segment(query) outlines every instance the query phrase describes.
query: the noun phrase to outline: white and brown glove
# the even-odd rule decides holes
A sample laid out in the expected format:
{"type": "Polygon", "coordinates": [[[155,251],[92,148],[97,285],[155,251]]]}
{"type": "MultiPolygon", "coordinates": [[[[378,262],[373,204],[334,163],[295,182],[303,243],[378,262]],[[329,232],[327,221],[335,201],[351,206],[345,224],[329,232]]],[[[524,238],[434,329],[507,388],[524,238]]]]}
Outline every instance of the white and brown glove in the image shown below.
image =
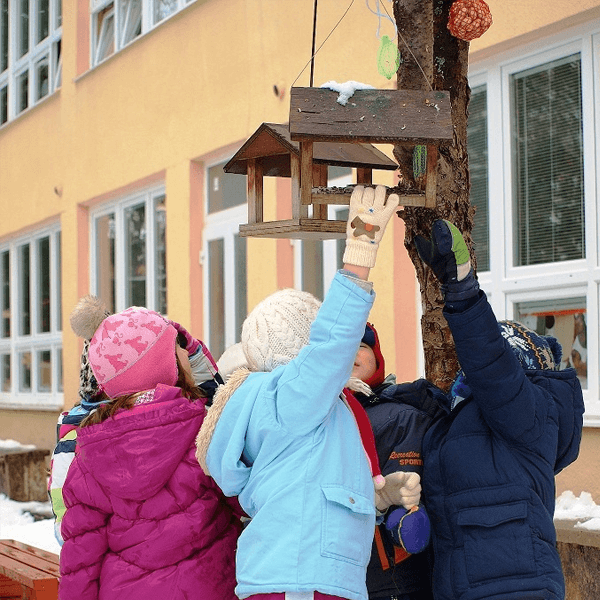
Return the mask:
{"type": "Polygon", "coordinates": [[[421,493],[420,474],[412,472],[395,472],[385,476],[385,486],[376,492],[376,507],[378,511],[384,512],[391,506],[402,506],[408,510],[414,506],[419,504],[421,493]]]}
{"type": "Polygon", "coordinates": [[[399,195],[391,194],[386,200],[387,190],[385,186],[370,187],[356,186],[351,196],[347,229],[346,247],[343,259],[344,263],[363,267],[372,268],[375,264],[378,247],[388,222],[399,204],[399,195]]]}

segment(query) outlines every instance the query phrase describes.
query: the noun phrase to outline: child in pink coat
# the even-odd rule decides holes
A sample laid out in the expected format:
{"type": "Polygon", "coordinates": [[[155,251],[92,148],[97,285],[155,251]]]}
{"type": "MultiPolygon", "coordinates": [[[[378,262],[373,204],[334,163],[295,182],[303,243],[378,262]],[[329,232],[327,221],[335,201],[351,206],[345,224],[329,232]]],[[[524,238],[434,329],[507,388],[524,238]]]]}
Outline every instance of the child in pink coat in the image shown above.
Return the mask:
{"type": "Polygon", "coordinates": [[[61,554],[60,600],[137,600],[170,599],[235,600],[235,547],[240,530],[239,507],[236,502],[225,498],[212,479],[204,474],[195,458],[195,437],[206,415],[204,393],[193,384],[187,348],[193,339],[179,326],[179,333],[188,339],[179,346],[177,329],[157,313],[141,308],[131,308],[112,316],[98,315],[98,326],[90,342],[89,357],[91,367],[107,401],[83,421],[78,435],[76,456],[62,490],[67,510],[60,531],[65,541],[61,554]]]}

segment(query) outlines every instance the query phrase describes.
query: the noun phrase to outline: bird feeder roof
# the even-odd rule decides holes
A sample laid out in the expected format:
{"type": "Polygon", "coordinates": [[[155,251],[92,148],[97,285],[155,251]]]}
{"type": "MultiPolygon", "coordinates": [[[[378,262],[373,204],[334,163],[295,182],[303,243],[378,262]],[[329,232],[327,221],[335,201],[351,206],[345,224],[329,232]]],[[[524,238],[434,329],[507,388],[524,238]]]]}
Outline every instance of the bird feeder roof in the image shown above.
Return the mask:
{"type": "MultiPolygon", "coordinates": [[[[247,160],[261,158],[264,176],[283,177],[291,177],[291,155],[300,156],[300,144],[291,140],[288,124],[263,123],[230,160],[224,167],[224,172],[247,175],[247,160]]],[[[398,166],[396,162],[391,159],[371,144],[360,143],[320,142],[316,141],[313,146],[313,163],[344,167],[367,168],[382,170],[395,170],[398,166]]]]}

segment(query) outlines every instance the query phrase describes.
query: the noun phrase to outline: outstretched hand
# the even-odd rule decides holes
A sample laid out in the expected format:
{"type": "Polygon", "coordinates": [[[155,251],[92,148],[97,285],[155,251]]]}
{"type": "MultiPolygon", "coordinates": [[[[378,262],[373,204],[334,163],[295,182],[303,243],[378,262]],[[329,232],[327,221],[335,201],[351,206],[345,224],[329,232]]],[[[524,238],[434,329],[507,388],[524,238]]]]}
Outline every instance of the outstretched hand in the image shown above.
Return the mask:
{"type": "Polygon", "coordinates": [[[430,267],[441,284],[442,293],[446,302],[464,300],[478,295],[479,285],[472,270],[469,252],[461,232],[450,221],[438,219],[433,223],[430,241],[422,236],[415,236],[414,241],[418,253],[423,262],[430,267]]]}
{"type": "Polygon", "coordinates": [[[399,204],[399,198],[398,194],[391,194],[386,200],[387,190],[385,186],[370,187],[356,186],[351,196],[347,231],[346,247],[343,259],[345,264],[371,269],[375,264],[378,247],[388,222],[399,204]]]}

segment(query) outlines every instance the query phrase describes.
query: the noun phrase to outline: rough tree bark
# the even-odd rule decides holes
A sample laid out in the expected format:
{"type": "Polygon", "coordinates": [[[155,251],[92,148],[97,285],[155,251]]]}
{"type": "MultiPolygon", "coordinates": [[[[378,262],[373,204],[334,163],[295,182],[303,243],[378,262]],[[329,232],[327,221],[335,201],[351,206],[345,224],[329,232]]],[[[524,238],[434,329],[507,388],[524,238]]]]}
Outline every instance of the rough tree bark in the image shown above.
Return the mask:
{"type": "MultiPolygon", "coordinates": [[[[415,268],[420,287],[423,310],[421,324],[424,348],[426,378],[447,391],[454,378],[458,364],[451,335],[442,313],[443,306],[438,283],[430,270],[424,268],[412,242],[415,235],[420,234],[430,238],[431,223],[440,217],[453,222],[464,234],[468,247],[472,249],[471,235],[474,210],[469,203],[469,175],[467,149],[467,113],[470,91],[467,81],[469,44],[452,36],[447,29],[449,9],[454,0],[394,0],[394,17],[399,31],[398,42],[401,59],[397,77],[397,88],[402,89],[429,89],[450,91],[454,132],[454,140],[451,146],[440,149],[438,164],[437,204],[435,209],[406,207],[398,213],[406,224],[405,245],[415,268]]],[[[401,180],[414,187],[412,149],[395,146],[394,155],[400,166],[401,180]]],[[[473,264],[475,258],[471,252],[473,264]]]]}

